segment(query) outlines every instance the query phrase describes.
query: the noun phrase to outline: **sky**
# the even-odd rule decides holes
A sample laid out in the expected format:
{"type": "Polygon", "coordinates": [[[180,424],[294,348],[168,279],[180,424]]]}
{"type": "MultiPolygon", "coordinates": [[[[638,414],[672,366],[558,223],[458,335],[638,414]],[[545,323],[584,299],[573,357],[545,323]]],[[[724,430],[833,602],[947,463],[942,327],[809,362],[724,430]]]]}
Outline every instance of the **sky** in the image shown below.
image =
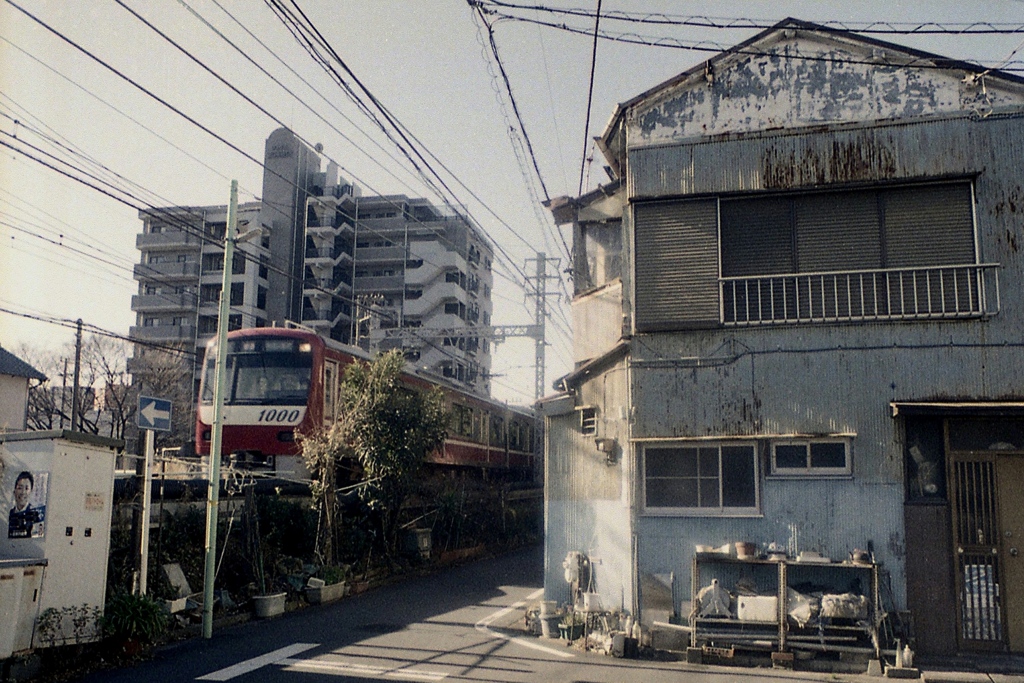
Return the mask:
{"type": "MultiPolygon", "coordinates": [[[[124,336],[136,320],[129,303],[139,287],[131,272],[139,257],[134,238],[142,230],[136,206],[227,204],[231,179],[239,180],[240,201],[253,201],[260,194],[264,140],[282,124],[310,143],[323,143],[323,154],[367,194],[406,194],[441,202],[398,151],[300,45],[271,8],[272,0],[0,0],[0,346],[54,349],[73,341],[72,320],[124,336]],[[111,181],[128,205],[49,168],[46,154],[57,154],[111,181]],[[205,69],[167,41],[168,37],[210,69],[205,69]]],[[[276,4],[300,8],[359,82],[433,156],[454,201],[463,204],[496,246],[494,325],[530,324],[534,313],[522,282],[538,252],[557,258],[560,281],[549,281],[546,387],[572,369],[570,283],[566,276],[571,233],[558,233],[540,199],[581,193],[608,179],[589,139],[601,134],[616,106],[788,16],[815,22],[838,22],[853,31],[936,23],[948,33],[866,35],[953,58],[1024,71],[1024,32],[973,35],[962,30],[974,22],[1024,28],[1024,3],[1017,0],[901,2],[897,0],[695,2],[644,0],[603,0],[600,39],[593,62],[593,18],[509,8],[516,4],[594,12],[598,0],[507,0],[502,7],[485,0],[485,8],[521,19],[486,14],[501,65],[491,52],[488,28],[466,0],[290,0],[276,4]],[[678,19],[708,17],[731,28],[622,22],[616,16],[678,19]],[[534,156],[514,131],[519,114],[534,156]],[[573,27],[577,33],[537,22],[573,27]]],[[[533,340],[512,338],[495,348],[493,396],[521,405],[534,398],[533,340]]]]}

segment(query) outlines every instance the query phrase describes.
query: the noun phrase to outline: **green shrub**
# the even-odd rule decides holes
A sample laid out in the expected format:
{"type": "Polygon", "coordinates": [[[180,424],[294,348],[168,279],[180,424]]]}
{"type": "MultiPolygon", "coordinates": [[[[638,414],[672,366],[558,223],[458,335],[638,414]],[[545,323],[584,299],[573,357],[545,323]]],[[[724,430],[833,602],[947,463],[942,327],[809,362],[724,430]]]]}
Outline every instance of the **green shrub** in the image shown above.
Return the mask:
{"type": "Polygon", "coordinates": [[[320,578],[324,580],[325,584],[330,585],[340,583],[346,580],[348,575],[348,567],[346,566],[329,565],[323,567],[320,573],[321,574],[320,578]]]}
{"type": "Polygon", "coordinates": [[[153,642],[166,631],[168,624],[167,614],[162,604],[148,596],[136,595],[124,592],[116,593],[107,603],[102,621],[103,632],[107,637],[123,639],[135,639],[145,643],[153,642]]]}

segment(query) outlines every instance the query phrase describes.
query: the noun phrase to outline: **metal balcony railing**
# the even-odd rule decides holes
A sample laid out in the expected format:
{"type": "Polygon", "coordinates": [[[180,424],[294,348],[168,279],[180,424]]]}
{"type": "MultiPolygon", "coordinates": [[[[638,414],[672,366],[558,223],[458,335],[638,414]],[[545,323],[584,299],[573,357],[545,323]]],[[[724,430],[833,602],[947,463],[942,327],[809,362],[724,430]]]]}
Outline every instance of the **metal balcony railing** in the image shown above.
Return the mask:
{"type": "Polygon", "coordinates": [[[970,264],[919,268],[807,273],[751,277],[733,277],[720,279],[721,320],[723,324],[737,326],[870,321],[967,318],[992,316],[999,312],[998,264],[970,264]]]}

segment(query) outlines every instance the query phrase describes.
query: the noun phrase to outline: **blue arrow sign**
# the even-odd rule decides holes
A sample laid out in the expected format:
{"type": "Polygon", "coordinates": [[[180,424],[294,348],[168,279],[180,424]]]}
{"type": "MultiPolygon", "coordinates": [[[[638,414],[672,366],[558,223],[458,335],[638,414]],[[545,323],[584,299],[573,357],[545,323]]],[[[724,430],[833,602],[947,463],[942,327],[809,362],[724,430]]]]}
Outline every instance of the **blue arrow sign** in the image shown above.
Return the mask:
{"type": "Polygon", "coordinates": [[[171,401],[166,399],[140,396],[139,399],[137,415],[139,428],[157,431],[171,431],[171,401]]]}

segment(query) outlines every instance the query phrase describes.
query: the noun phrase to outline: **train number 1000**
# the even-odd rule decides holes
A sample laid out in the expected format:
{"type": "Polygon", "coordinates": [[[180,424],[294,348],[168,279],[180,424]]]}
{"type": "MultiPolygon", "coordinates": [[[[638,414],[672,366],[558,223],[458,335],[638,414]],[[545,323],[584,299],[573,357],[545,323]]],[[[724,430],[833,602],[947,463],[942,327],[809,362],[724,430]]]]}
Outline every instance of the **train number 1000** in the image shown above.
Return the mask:
{"type": "Polygon", "coordinates": [[[279,410],[275,409],[261,410],[258,416],[257,422],[264,423],[293,423],[299,420],[300,411],[297,409],[290,410],[284,409],[279,410]]]}

